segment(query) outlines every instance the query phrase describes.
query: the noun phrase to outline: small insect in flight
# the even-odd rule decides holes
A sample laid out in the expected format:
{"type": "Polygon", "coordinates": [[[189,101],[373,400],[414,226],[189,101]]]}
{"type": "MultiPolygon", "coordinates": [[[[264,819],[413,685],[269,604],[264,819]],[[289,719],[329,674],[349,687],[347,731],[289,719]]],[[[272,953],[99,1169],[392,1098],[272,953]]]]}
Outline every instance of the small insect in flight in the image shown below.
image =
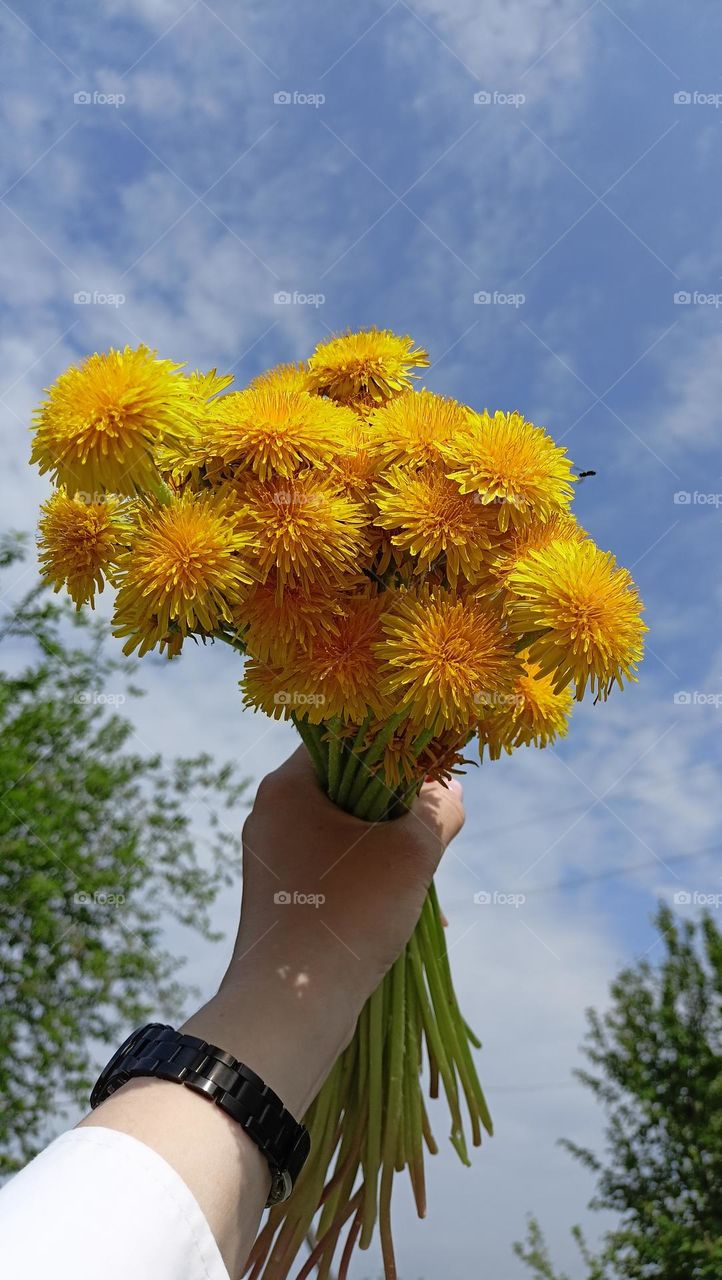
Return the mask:
{"type": "Polygon", "coordinates": [[[596,470],[586,470],[578,473],[578,479],[583,480],[584,478],[596,476],[596,470]]]}

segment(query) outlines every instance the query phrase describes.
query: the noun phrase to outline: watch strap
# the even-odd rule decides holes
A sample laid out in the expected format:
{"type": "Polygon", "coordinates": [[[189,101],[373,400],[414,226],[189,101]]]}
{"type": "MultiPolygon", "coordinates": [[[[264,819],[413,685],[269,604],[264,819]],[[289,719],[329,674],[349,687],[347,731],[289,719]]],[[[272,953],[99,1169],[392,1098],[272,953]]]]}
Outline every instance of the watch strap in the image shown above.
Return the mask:
{"type": "Polygon", "coordinates": [[[112,1065],[108,1074],[102,1074],[91,1095],[91,1107],[95,1107],[129,1080],[135,1078],[150,1077],[183,1084],[213,1101],[243,1128],[268,1161],[273,1179],[268,1205],[279,1203],[288,1197],[309,1153],[310,1139],[307,1130],[292,1116],[272,1089],[252,1070],[229,1053],[197,1037],[176,1031],[170,1026],[151,1024],[134,1037],[126,1055],[112,1065]]]}

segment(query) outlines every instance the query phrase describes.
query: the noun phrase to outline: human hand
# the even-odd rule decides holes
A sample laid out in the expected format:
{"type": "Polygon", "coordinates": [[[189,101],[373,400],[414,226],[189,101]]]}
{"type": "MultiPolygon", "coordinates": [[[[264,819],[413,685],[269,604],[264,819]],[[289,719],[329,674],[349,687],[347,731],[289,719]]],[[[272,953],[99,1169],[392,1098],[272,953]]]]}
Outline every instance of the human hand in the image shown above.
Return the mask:
{"type": "MultiPolygon", "coordinates": [[[[461,784],[426,783],[408,815],[386,823],[367,823],[340,810],[321,791],[305,748],[300,747],[285,763],[262,781],[243,831],[243,899],[240,925],[231,963],[219,992],[203,1013],[204,1019],[212,1007],[229,1029],[215,1041],[238,1055],[266,1079],[297,1114],[303,1112],[353,1033],[360,1010],[404,946],[415,927],[428,888],[443,851],[464,824],[461,784]],[[235,1044],[227,1042],[233,1026],[235,1044]]],[[[195,1018],[187,1028],[211,1040],[208,1030],[198,1031],[195,1018]]]]}

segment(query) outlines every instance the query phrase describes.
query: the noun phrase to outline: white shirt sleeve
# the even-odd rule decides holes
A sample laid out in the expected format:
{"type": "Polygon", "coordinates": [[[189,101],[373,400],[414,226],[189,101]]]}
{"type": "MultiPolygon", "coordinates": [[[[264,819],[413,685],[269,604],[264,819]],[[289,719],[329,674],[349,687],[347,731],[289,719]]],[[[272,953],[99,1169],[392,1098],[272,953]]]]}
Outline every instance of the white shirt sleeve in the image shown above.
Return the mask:
{"type": "Polygon", "coordinates": [[[100,1127],[75,1129],[62,1135],[0,1190],[0,1253],[3,1274],[16,1280],[149,1280],[230,1280],[219,1249],[198,1203],[178,1173],[160,1155],[130,1135],[100,1127]]]}

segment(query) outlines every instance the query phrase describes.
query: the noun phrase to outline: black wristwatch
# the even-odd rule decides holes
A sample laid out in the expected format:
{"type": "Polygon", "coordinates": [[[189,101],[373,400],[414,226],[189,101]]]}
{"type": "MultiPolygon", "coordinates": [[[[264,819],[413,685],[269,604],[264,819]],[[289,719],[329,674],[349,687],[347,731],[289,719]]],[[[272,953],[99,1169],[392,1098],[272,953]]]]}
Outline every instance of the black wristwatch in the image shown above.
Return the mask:
{"type": "Polygon", "coordinates": [[[90,1098],[90,1107],[95,1108],[131,1078],[152,1077],[183,1084],[204,1095],[237,1121],[267,1159],[272,1174],[272,1184],[267,1207],[287,1200],[310,1151],[309,1133],[286,1109],[277,1095],[249,1068],[230,1054],[194,1036],[181,1033],[166,1025],[153,1022],[133,1032],[111,1058],[96,1082],[90,1098]]]}

